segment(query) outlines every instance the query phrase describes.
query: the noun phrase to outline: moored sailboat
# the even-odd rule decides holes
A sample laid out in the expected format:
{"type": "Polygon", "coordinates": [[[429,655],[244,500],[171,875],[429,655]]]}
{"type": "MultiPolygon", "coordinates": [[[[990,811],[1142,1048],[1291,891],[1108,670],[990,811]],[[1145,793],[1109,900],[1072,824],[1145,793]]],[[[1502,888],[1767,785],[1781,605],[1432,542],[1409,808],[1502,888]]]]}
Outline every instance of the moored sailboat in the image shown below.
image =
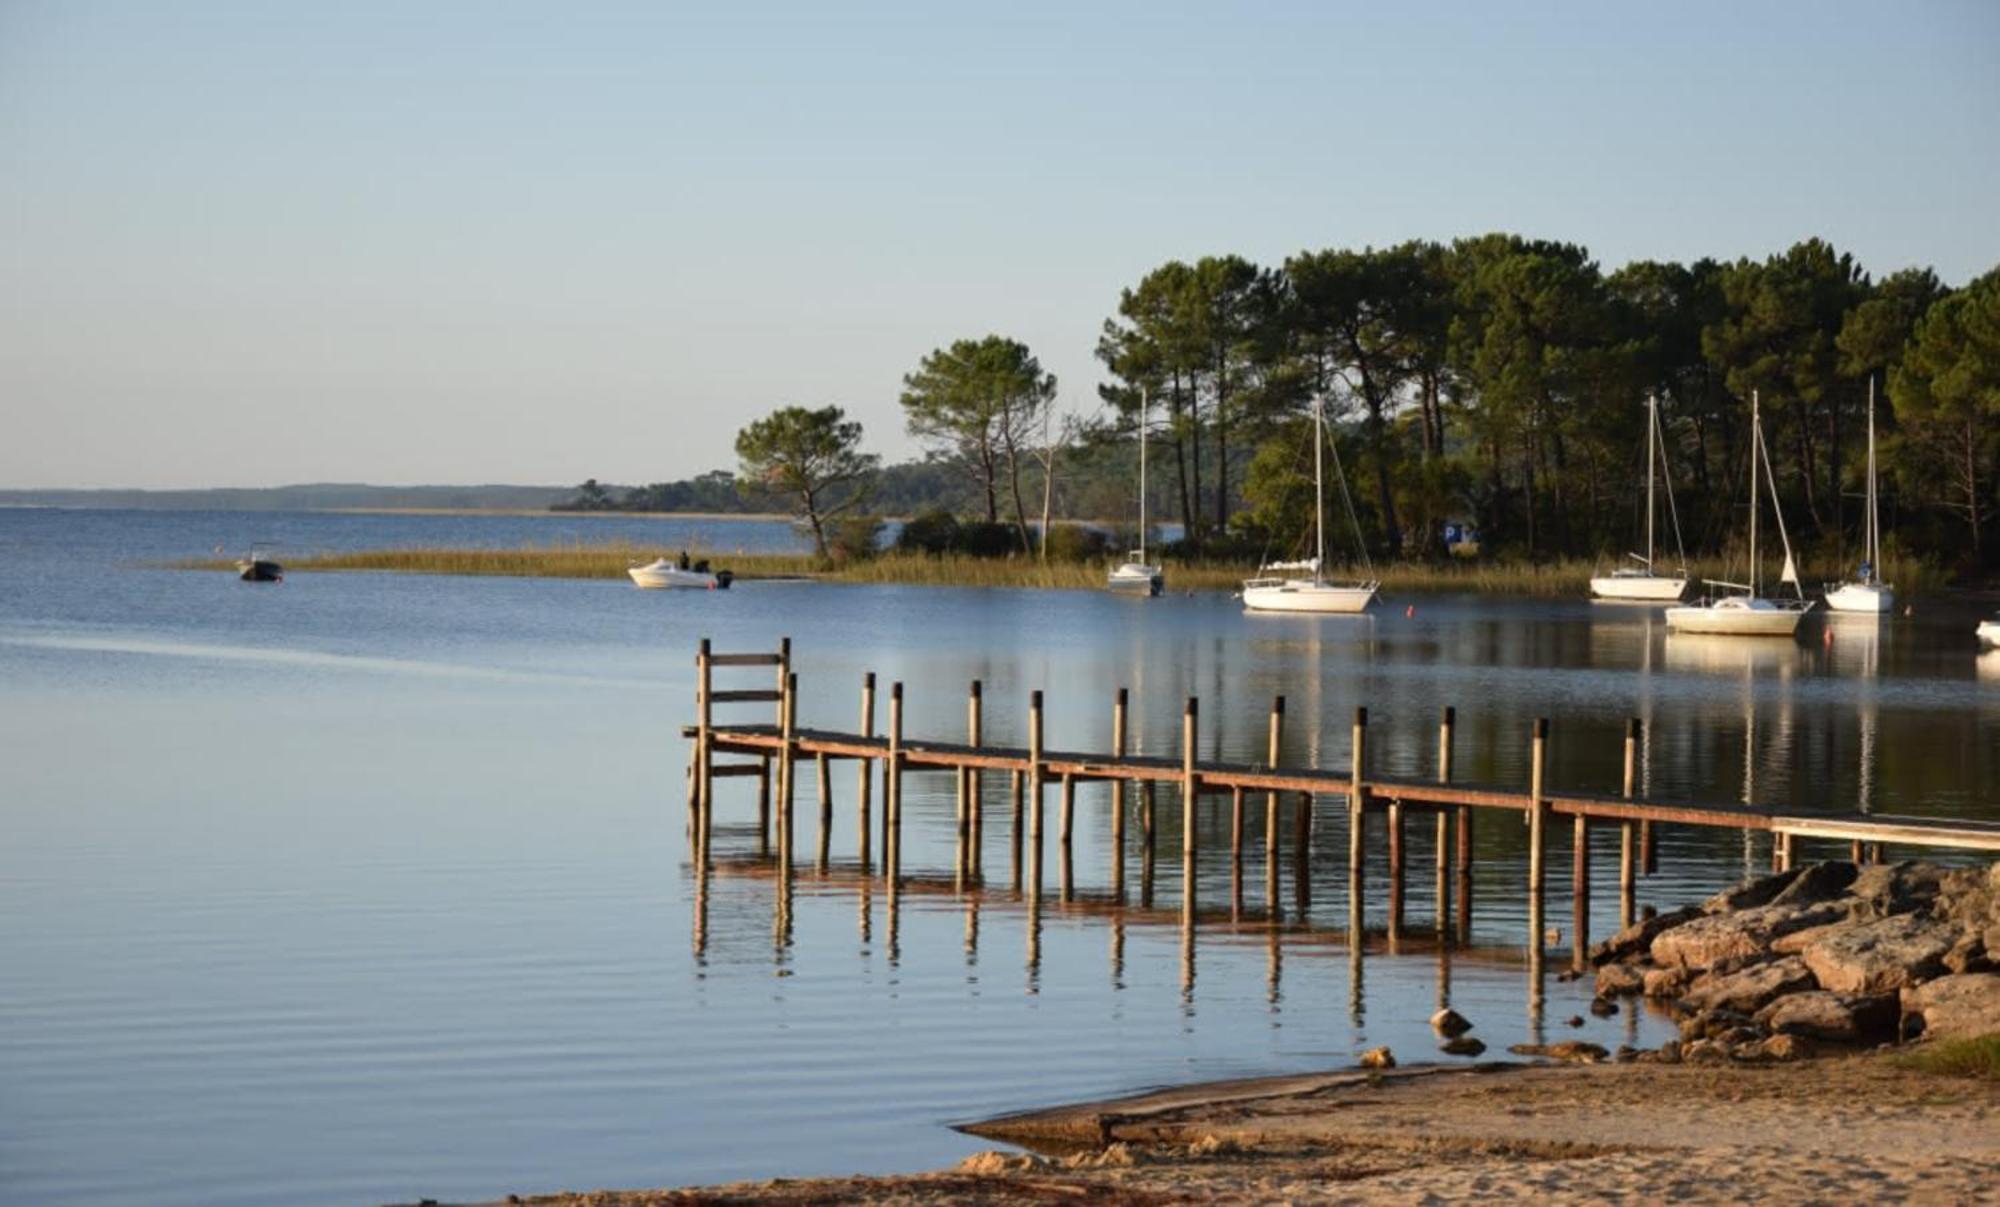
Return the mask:
{"type": "Polygon", "coordinates": [[[1164,575],[1162,566],[1148,561],[1146,548],[1149,530],[1147,460],[1147,426],[1149,413],[1147,393],[1142,389],[1139,423],[1139,548],[1128,554],[1126,560],[1111,570],[1107,582],[1107,589],[1116,593],[1153,597],[1161,594],[1164,588],[1164,575]]]}
{"type": "Polygon", "coordinates": [[[1866,516],[1864,526],[1864,557],[1853,580],[1826,586],[1826,603],[1829,609],[1840,612],[1886,614],[1894,608],[1894,592],[1891,586],[1880,581],[1876,570],[1880,556],[1879,513],[1874,415],[1874,381],[1871,375],[1869,386],[1868,430],[1868,449],[1866,467],[1866,516]]]}
{"type": "MultiPolygon", "coordinates": [[[[1303,613],[1352,614],[1363,612],[1376,597],[1379,583],[1373,579],[1349,583],[1327,582],[1322,573],[1325,557],[1323,477],[1323,453],[1325,446],[1321,398],[1314,396],[1315,557],[1305,561],[1268,563],[1259,570],[1310,571],[1311,578],[1262,576],[1244,581],[1241,594],[1246,610],[1303,613]]],[[[1336,450],[1334,460],[1337,481],[1364,565],[1370,565],[1336,450]]]]}
{"type": "Polygon", "coordinates": [[[1615,570],[1611,574],[1593,577],[1590,584],[1593,596],[1605,600],[1661,602],[1679,600],[1685,593],[1689,582],[1670,478],[1667,479],[1667,498],[1678,558],[1678,574],[1662,575],[1657,572],[1655,557],[1655,494],[1656,468],[1663,478],[1665,454],[1658,415],[1657,397],[1648,395],[1647,503],[1646,508],[1646,551],[1644,555],[1628,554],[1639,565],[1615,570]]]}
{"type": "Polygon", "coordinates": [[[1757,555],[1758,467],[1761,460],[1768,480],[1771,470],[1762,435],[1757,392],[1753,391],[1751,440],[1749,449],[1750,471],[1749,571],[1747,584],[1705,579],[1706,585],[1719,590],[1700,603],[1667,608],[1666,617],[1670,629],[1681,632],[1744,636],[1792,636],[1813,603],[1803,597],[1773,480],[1769,488],[1786,557],[1779,583],[1791,583],[1798,597],[1790,600],[1759,596],[1760,575],[1757,555]]]}

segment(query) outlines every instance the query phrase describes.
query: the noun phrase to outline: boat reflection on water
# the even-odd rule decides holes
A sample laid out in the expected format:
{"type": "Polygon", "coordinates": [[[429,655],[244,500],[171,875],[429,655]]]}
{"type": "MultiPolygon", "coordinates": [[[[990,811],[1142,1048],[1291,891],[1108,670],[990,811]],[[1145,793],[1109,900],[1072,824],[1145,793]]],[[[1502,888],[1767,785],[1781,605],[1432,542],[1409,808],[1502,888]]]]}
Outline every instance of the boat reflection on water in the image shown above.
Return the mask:
{"type": "Polygon", "coordinates": [[[1667,670],[1710,674],[1751,672],[1789,674],[1798,669],[1806,654],[1805,648],[1790,636],[1766,637],[1727,636],[1672,630],[1665,637],[1663,664],[1667,670]]]}

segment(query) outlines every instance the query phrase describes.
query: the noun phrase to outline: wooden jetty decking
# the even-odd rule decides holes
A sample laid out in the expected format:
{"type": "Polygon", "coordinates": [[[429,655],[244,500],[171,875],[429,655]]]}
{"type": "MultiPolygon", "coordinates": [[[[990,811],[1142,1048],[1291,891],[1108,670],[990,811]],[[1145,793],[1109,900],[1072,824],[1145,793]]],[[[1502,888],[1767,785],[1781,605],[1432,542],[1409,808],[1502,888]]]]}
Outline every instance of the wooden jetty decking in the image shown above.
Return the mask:
{"type": "Polygon", "coordinates": [[[1657,869],[1656,827],[1670,825],[1769,832],[1775,870],[1790,868],[1800,839],[1846,841],[1853,860],[1880,859],[1884,844],[2000,851],[2000,823],[1872,814],[1802,815],[1742,804],[1700,804],[1636,797],[1640,722],[1627,721],[1621,795],[1551,792],[1545,780],[1548,721],[1532,724],[1527,790],[1452,782],[1455,709],[1442,711],[1435,779],[1393,778],[1369,774],[1367,709],[1355,710],[1347,770],[1279,766],[1285,699],[1275,698],[1268,714],[1268,761],[1258,764],[1197,759],[1198,700],[1185,699],[1179,757],[1127,753],[1128,693],[1119,688],[1112,706],[1113,750],[1105,753],[1049,748],[1044,739],[1042,692],[1030,693],[1026,748],[984,743],[981,682],[968,685],[966,741],[905,736],[903,684],[890,685],[887,733],[875,733],[876,676],[863,676],[858,732],[799,727],[789,638],[773,653],[716,653],[704,638],[697,654],[697,722],[682,731],[693,742],[688,799],[698,864],[709,866],[715,778],[757,777],[760,833],[769,834],[775,811],[777,874],[788,877],[794,858],[796,780],[801,761],[813,761],[819,818],[817,863],[827,866],[832,802],[830,764],[856,760],[860,866],[871,866],[873,767],[881,770],[881,875],[892,893],[901,882],[902,779],[908,771],[951,771],[957,789],[955,885],[983,880],[983,776],[1007,775],[1013,882],[1035,900],[1042,894],[1045,798],[1050,784],[1059,785],[1062,892],[1068,898],[1076,785],[1107,782],[1119,786],[1112,816],[1113,895],[1124,899],[1125,784],[1137,788],[1146,904],[1156,852],[1158,786],[1175,788],[1182,810],[1182,920],[1195,924],[1199,817],[1205,798],[1227,798],[1231,812],[1231,858],[1241,877],[1246,809],[1253,793],[1264,797],[1268,893],[1276,905],[1283,801],[1293,797],[1294,843],[1303,850],[1321,797],[1342,801],[1347,817],[1351,909],[1358,908],[1371,816],[1382,815],[1389,876],[1389,932],[1401,930],[1410,813],[1433,814],[1439,923],[1455,897],[1459,933],[1470,930],[1473,836],[1478,812],[1495,810],[1527,819],[1529,951],[1538,960],[1545,947],[1544,907],[1549,836],[1556,817],[1572,819],[1573,958],[1582,961],[1588,938],[1592,826],[1619,825],[1620,921],[1633,921],[1636,876],[1657,869]],[[717,724],[717,705],[772,704],[777,715],[771,723],[717,724]],[[714,675],[722,669],[760,669],[773,676],[769,688],[716,689],[714,675]],[[717,754],[744,756],[748,761],[717,761],[717,754]]]}

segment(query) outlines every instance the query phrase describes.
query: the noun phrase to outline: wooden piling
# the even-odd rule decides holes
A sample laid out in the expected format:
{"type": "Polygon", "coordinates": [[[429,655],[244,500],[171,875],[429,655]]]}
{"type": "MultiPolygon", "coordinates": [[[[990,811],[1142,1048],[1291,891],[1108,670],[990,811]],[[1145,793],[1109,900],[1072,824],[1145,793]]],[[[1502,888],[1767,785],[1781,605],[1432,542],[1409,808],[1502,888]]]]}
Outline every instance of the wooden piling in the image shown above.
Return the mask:
{"type": "MultiPolygon", "coordinates": [[[[865,756],[858,760],[857,814],[858,830],[858,855],[861,866],[865,869],[870,865],[872,833],[871,802],[872,788],[872,762],[865,756]]],[[[861,736],[872,739],[874,729],[876,677],[872,671],[863,675],[860,718],[861,736]]]]}
{"type": "Polygon", "coordinates": [[[830,858],[830,842],[832,818],[832,802],[829,758],[823,753],[816,755],[816,784],[819,809],[819,818],[816,866],[822,874],[828,869],[830,858]]]}
{"type": "MultiPolygon", "coordinates": [[[[1435,927],[1441,937],[1449,932],[1452,896],[1450,885],[1451,846],[1450,831],[1453,809],[1438,808],[1435,815],[1435,832],[1436,906],[1435,927]]],[[[1437,779],[1440,784],[1450,783],[1453,752],[1454,709],[1446,705],[1441,718],[1438,738],[1437,779]]]]}
{"type": "Polygon", "coordinates": [[[1240,915],[1242,904],[1243,853],[1245,800],[1245,790],[1240,784],[1231,787],[1231,883],[1232,909],[1235,914],[1240,915]]]}
{"type": "Polygon", "coordinates": [[[1028,793],[1029,855],[1028,877],[1030,897],[1038,899],[1042,883],[1043,827],[1043,802],[1045,782],[1045,768],[1043,762],[1044,737],[1043,692],[1034,689],[1030,696],[1028,793]]]}
{"type": "Polygon", "coordinates": [[[1590,866],[1589,825],[1587,817],[1579,814],[1573,820],[1572,857],[1572,965],[1579,971],[1584,967],[1589,940],[1590,866]]]}
{"type": "MultiPolygon", "coordinates": [[[[1265,805],[1266,881],[1267,905],[1275,921],[1279,911],[1281,889],[1280,856],[1280,792],[1274,789],[1267,792],[1265,805]]],[[[1274,696],[1268,720],[1267,749],[1267,765],[1274,770],[1280,765],[1285,696],[1274,696]]]]}
{"type": "Polygon", "coordinates": [[[1145,907],[1152,906],[1157,853],[1156,834],[1156,784],[1150,778],[1140,784],[1140,817],[1142,836],[1141,869],[1141,904],[1145,907]]]}
{"type": "MultiPolygon", "coordinates": [[[[981,877],[983,866],[983,812],[982,801],[983,779],[981,771],[975,767],[966,770],[969,815],[968,856],[968,874],[975,880],[981,877]]],[[[968,742],[975,750],[983,742],[983,690],[981,681],[976,679],[970,683],[968,702],[968,742]]]]}
{"type": "Polygon", "coordinates": [[[1059,876],[1062,901],[1069,902],[1072,897],[1073,869],[1072,845],[1075,793],[1073,774],[1065,770],[1061,777],[1061,806],[1059,848],[1059,876]]]}
{"type": "Polygon", "coordinates": [[[1190,695],[1185,702],[1182,731],[1183,758],[1181,779],[1183,844],[1183,923],[1190,928],[1194,925],[1197,893],[1198,816],[1199,785],[1196,772],[1198,699],[1190,695]]]}
{"type": "Polygon", "coordinates": [[[1399,937],[1402,931],[1405,899],[1405,815],[1400,799],[1392,798],[1386,809],[1385,818],[1387,831],[1390,884],[1388,911],[1388,933],[1391,938],[1399,937]]]}
{"type": "Polygon", "coordinates": [[[1531,751],[1529,800],[1528,804],[1529,846],[1528,896],[1529,911],[1530,953],[1537,962],[1545,953],[1545,872],[1548,812],[1544,794],[1545,765],[1548,724],[1546,717],[1534,721],[1531,751]]]}
{"type": "Polygon", "coordinates": [[[772,792],[772,759],[768,756],[759,758],[757,811],[759,831],[759,853],[769,853],[771,840],[772,792]]]}
{"type": "MultiPolygon", "coordinates": [[[[1122,904],[1125,899],[1125,872],[1127,784],[1123,778],[1111,782],[1111,861],[1112,891],[1114,900],[1122,904]]],[[[1116,758],[1122,761],[1127,754],[1128,736],[1128,689],[1121,686],[1116,693],[1113,716],[1113,748],[1116,758]]]]}
{"type": "MultiPolygon", "coordinates": [[[[1621,929],[1633,925],[1636,918],[1636,886],[1635,863],[1637,839],[1635,823],[1629,820],[1620,823],[1620,861],[1619,880],[1621,929]]],[[[1636,791],[1638,747],[1641,723],[1638,718],[1629,718],[1626,725],[1623,758],[1622,797],[1628,800],[1633,799],[1636,791]]]]}
{"type": "Polygon", "coordinates": [[[884,843],[885,876],[892,888],[900,878],[900,852],[903,794],[903,757],[901,752],[903,733],[903,684],[898,680],[891,685],[889,711],[888,750],[885,767],[884,810],[888,830],[884,843]]]}
{"type": "Polygon", "coordinates": [[[1357,874],[1363,869],[1365,854],[1366,750],[1367,709],[1359,706],[1355,711],[1351,732],[1351,762],[1350,789],[1348,797],[1349,829],[1349,872],[1357,874]]]}
{"type": "Polygon", "coordinates": [[[1023,886],[1024,779],[1021,771],[1013,769],[1010,773],[1011,826],[1010,831],[1011,883],[1013,891],[1020,892],[1023,886]]]}
{"type": "Polygon", "coordinates": [[[782,687],[779,705],[781,737],[779,760],[779,813],[778,824],[780,869],[788,875],[794,856],[794,811],[796,767],[795,710],[796,676],[788,675],[782,687]]]}
{"type": "Polygon", "coordinates": [[[697,803],[699,827],[705,836],[712,821],[712,760],[713,738],[711,664],[712,651],[710,639],[701,638],[697,656],[697,736],[696,743],[697,765],[697,803]]]}

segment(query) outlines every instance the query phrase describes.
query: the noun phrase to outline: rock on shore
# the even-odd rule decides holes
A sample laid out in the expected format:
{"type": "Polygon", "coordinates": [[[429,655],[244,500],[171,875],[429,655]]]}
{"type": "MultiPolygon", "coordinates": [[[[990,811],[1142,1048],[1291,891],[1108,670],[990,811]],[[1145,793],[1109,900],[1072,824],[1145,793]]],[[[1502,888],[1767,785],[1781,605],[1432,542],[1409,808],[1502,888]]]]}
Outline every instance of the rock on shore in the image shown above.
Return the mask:
{"type": "Polygon", "coordinates": [[[1643,919],[1593,947],[1597,992],[1603,999],[1637,994],[1668,1003],[1682,1021],[1682,1041],[1653,1059],[1791,1060],[1823,1045],[1864,1045],[1908,1036],[1965,1037],[2000,1032],[2000,865],[1950,870],[1923,862],[1868,866],[1826,861],[1751,880],[1693,906],[1643,919]]]}

